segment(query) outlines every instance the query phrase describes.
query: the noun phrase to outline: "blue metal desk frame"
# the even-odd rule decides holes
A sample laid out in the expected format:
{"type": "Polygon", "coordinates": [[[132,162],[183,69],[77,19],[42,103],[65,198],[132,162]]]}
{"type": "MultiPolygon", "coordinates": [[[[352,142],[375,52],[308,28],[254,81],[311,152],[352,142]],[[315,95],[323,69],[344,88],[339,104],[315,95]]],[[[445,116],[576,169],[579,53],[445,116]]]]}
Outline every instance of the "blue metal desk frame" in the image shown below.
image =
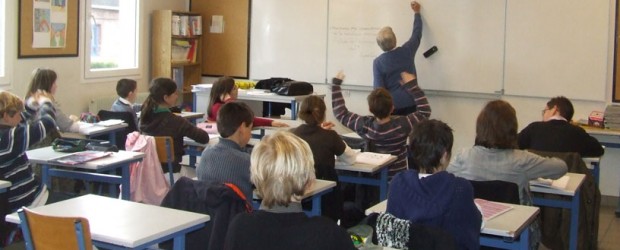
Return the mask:
{"type": "Polygon", "coordinates": [[[500,237],[484,234],[480,234],[480,239],[479,241],[481,246],[485,246],[506,249],[521,250],[525,250],[529,249],[530,245],[530,232],[529,234],[530,227],[528,226],[523,229],[519,235],[517,239],[506,237],[500,237]]]}
{"type": "Polygon", "coordinates": [[[579,219],[580,201],[580,193],[581,185],[575,191],[574,197],[563,195],[562,196],[571,198],[570,201],[554,199],[549,199],[538,197],[533,197],[533,204],[537,206],[542,206],[559,208],[563,208],[571,210],[570,224],[569,231],[569,250],[575,250],[577,247],[577,239],[579,219]]]}
{"type": "MultiPolygon", "coordinates": [[[[379,179],[375,178],[360,176],[345,175],[339,174],[338,175],[339,182],[345,183],[349,183],[366,185],[375,186],[379,187],[379,200],[382,201],[387,199],[388,183],[388,167],[384,165],[379,172],[379,179]]],[[[340,170],[337,165],[335,169],[339,171],[344,171],[361,174],[363,172],[359,172],[347,170],[340,170]]],[[[372,173],[369,173],[374,175],[376,172],[372,173]]]]}

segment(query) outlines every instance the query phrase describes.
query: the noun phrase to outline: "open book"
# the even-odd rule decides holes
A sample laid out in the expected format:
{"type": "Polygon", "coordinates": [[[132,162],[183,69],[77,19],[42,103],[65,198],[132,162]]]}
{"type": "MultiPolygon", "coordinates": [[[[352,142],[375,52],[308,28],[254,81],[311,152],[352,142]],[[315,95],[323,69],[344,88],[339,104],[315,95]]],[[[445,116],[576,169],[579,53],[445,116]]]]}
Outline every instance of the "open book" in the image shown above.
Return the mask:
{"type": "Polygon", "coordinates": [[[90,161],[101,158],[106,157],[112,154],[112,152],[92,151],[80,151],[82,152],[78,152],[66,155],[56,158],[49,160],[52,162],[57,162],[57,163],[73,165],[84,163],[90,161]]]}
{"type": "Polygon", "coordinates": [[[384,164],[389,160],[391,155],[389,154],[385,154],[370,152],[362,152],[356,155],[356,163],[359,163],[373,165],[380,165],[384,164]]]}
{"type": "Polygon", "coordinates": [[[475,204],[477,205],[483,217],[483,220],[487,221],[512,209],[513,209],[513,207],[509,205],[502,203],[495,202],[477,198],[475,199],[474,200],[475,204]]]}
{"type": "Polygon", "coordinates": [[[534,186],[550,188],[561,189],[566,189],[568,183],[570,179],[571,178],[567,175],[564,176],[556,180],[541,178],[535,179],[537,180],[532,180],[530,181],[530,185],[534,185],[534,186]]]}

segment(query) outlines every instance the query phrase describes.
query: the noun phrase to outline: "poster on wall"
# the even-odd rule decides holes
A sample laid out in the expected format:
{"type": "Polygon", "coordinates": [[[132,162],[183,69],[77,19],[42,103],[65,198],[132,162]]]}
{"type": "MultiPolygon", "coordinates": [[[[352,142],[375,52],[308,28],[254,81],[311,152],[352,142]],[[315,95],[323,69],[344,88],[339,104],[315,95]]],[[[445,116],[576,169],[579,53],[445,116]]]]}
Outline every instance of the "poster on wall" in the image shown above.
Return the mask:
{"type": "Polygon", "coordinates": [[[32,48],[65,48],[66,46],[67,25],[68,15],[67,0],[33,0],[32,11],[33,11],[32,48]]]}

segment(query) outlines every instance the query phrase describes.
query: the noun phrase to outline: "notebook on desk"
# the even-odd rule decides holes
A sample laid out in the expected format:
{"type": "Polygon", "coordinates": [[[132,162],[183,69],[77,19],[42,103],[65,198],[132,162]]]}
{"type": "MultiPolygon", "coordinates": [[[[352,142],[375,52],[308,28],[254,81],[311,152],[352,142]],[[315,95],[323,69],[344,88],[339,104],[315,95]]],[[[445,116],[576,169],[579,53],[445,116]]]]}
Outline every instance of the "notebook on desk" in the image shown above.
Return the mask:
{"type": "Polygon", "coordinates": [[[512,209],[513,209],[513,207],[509,205],[502,203],[495,202],[477,198],[475,199],[474,200],[475,204],[477,205],[483,217],[483,220],[487,221],[492,219],[512,209]]]}
{"type": "Polygon", "coordinates": [[[366,164],[378,166],[384,164],[389,160],[391,155],[389,154],[385,154],[370,152],[362,152],[356,155],[356,163],[366,164]]]}
{"type": "Polygon", "coordinates": [[[75,165],[79,164],[98,159],[109,156],[113,153],[112,152],[92,151],[80,151],[82,152],[78,152],[66,155],[56,158],[50,160],[50,162],[54,162],[62,164],[75,165]]]}

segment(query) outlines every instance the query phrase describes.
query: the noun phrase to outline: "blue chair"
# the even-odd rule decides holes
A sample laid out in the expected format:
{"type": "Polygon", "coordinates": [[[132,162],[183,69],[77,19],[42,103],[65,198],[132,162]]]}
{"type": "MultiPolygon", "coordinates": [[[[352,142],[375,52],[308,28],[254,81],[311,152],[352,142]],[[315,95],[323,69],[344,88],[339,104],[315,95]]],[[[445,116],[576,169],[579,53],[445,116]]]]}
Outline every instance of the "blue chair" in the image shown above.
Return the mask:
{"type": "Polygon", "coordinates": [[[75,249],[84,250],[92,250],[92,242],[88,219],[79,217],[61,217],[41,215],[23,207],[17,212],[21,221],[21,228],[27,250],[33,250],[62,249],[71,250],[75,249]]]}

